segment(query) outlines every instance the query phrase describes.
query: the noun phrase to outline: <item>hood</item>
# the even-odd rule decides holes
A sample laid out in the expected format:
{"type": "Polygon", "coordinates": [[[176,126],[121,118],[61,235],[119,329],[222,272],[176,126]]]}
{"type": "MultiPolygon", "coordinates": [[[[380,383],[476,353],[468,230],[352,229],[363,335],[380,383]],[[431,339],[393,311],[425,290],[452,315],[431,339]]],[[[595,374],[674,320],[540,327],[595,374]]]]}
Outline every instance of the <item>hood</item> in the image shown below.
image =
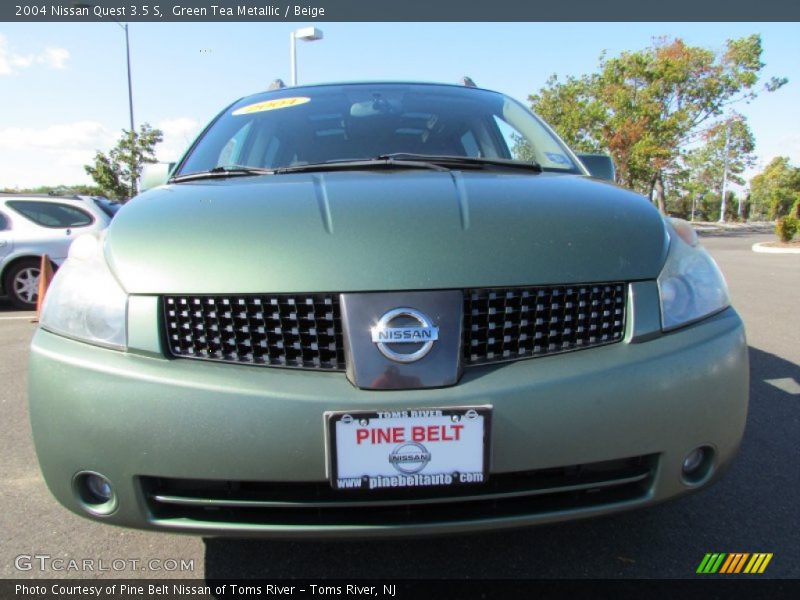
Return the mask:
{"type": "Polygon", "coordinates": [[[485,172],[408,171],[348,171],[239,177],[169,185],[146,192],[125,206],[112,221],[106,241],[106,258],[128,293],[143,294],[326,292],[435,289],[602,282],[656,279],[664,262],[668,243],[661,215],[646,199],[626,190],[582,176],[485,172]]]}

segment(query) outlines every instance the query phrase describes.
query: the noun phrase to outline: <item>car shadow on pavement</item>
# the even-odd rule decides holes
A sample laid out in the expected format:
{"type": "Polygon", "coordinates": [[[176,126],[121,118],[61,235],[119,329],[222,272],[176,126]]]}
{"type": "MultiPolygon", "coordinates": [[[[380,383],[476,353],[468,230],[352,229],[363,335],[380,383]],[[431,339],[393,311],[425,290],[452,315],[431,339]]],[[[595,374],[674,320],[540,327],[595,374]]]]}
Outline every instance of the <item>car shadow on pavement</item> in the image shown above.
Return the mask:
{"type": "Polygon", "coordinates": [[[14,306],[7,297],[0,296],[0,316],[4,313],[9,313],[8,317],[9,316],[14,316],[14,313],[19,313],[26,312],[25,309],[20,309],[14,306]]]}
{"type": "Polygon", "coordinates": [[[569,578],[642,577],[675,578],[692,577],[705,552],[773,552],[775,556],[768,569],[771,577],[800,577],[800,546],[796,542],[794,523],[800,522],[800,470],[796,465],[797,441],[800,437],[800,366],[751,346],[751,401],[747,427],[740,454],[724,478],[704,491],[649,508],[593,519],[485,534],[410,539],[345,541],[301,541],[206,539],[205,574],[208,580],[232,578],[320,578],[385,578],[569,578]]]}

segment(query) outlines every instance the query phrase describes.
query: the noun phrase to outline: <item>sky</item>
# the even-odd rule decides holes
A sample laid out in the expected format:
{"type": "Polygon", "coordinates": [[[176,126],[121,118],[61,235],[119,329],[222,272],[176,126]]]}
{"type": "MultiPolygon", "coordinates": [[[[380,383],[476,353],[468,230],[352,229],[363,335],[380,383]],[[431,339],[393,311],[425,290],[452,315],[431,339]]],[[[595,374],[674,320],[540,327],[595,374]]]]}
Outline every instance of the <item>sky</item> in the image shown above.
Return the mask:
{"type": "MultiPolygon", "coordinates": [[[[764,80],[774,76],[789,77],[789,84],[736,109],[747,117],[756,138],[758,162],[750,176],[776,156],[789,156],[794,164],[800,164],[800,24],[794,23],[327,23],[312,23],[325,32],[323,41],[297,43],[299,83],[366,80],[401,80],[457,82],[467,74],[481,87],[497,90],[523,101],[540,89],[553,72],[561,78],[595,71],[602,50],[611,55],[646,47],[658,36],[680,37],[687,43],[721,51],[727,39],[760,33],[763,41],[764,80]]],[[[45,185],[92,183],[83,168],[98,150],[108,151],[129,122],[124,33],[118,23],[0,23],[0,187],[21,188],[45,185]]],[[[265,89],[277,77],[289,83],[289,34],[303,23],[131,23],[130,28],[131,58],[135,124],[146,122],[163,130],[165,141],[156,149],[159,160],[176,160],[204,125],[233,100],[265,89]]]]}

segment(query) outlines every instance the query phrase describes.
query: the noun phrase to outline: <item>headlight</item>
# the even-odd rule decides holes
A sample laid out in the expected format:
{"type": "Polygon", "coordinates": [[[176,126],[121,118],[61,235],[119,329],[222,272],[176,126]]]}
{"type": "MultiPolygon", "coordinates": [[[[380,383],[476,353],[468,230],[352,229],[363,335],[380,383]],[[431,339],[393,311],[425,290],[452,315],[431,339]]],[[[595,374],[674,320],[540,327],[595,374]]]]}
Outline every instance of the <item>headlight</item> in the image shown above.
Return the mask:
{"type": "Polygon", "coordinates": [[[70,248],[68,258],[57,272],[47,291],[40,319],[41,326],[49,331],[85,342],[125,350],[127,341],[126,328],[127,296],[111,273],[103,255],[104,234],[99,237],[88,234],[77,237],[70,248]]]}
{"type": "Polygon", "coordinates": [[[720,311],[730,305],[727,286],[723,276],[713,259],[699,244],[697,237],[690,225],[683,220],[667,220],[667,229],[670,239],[670,247],[666,263],[658,279],[662,321],[662,329],[666,331],[688,324],[720,311]]]}

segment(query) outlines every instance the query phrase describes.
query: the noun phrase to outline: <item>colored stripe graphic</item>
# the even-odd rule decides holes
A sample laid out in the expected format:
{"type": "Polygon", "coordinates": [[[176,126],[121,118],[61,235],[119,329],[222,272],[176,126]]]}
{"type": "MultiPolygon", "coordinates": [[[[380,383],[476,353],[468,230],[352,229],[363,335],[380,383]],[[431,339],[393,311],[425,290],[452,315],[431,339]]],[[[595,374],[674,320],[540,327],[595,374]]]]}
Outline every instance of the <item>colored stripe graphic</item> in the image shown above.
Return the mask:
{"type": "Polygon", "coordinates": [[[750,561],[744,571],[745,573],[760,574],[764,572],[768,564],[773,557],[773,553],[755,553],[750,561]]]}
{"type": "Polygon", "coordinates": [[[743,553],[735,568],[732,572],[736,573],[740,573],[747,560],[747,558],[751,555],[748,553],[743,553]]]}
{"type": "Polygon", "coordinates": [[[726,556],[726,553],[707,553],[697,570],[697,573],[708,574],[712,574],[717,573],[726,556]]]}
{"type": "Polygon", "coordinates": [[[720,553],[715,563],[711,566],[710,573],[717,573],[722,563],[726,556],[726,553],[720,553]]]}
{"type": "Polygon", "coordinates": [[[706,553],[704,557],[697,569],[696,573],[703,573],[707,572],[705,570],[710,559],[712,555],[710,553],[706,553]]]}
{"type": "Polygon", "coordinates": [[[765,558],[758,572],[763,573],[771,560],[773,556],[773,553],[768,553],[765,558]]]}
{"type": "Polygon", "coordinates": [[[728,574],[739,573],[743,567],[746,560],[749,556],[749,553],[734,553],[729,555],[728,559],[723,567],[719,572],[723,574],[728,574]]]}
{"type": "Polygon", "coordinates": [[[773,553],[706,553],[696,571],[699,574],[738,574],[742,573],[749,574],[760,574],[765,572],[767,566],[773,557],[773,553]]]}
{"type": "Polygon", "coordinates": [[[734,566],[737,559],[739,555],[737,554],[729,554],[727,558],[720,569],[720,573],[726,573],[730,572],[730,569],[734,566]]]}

